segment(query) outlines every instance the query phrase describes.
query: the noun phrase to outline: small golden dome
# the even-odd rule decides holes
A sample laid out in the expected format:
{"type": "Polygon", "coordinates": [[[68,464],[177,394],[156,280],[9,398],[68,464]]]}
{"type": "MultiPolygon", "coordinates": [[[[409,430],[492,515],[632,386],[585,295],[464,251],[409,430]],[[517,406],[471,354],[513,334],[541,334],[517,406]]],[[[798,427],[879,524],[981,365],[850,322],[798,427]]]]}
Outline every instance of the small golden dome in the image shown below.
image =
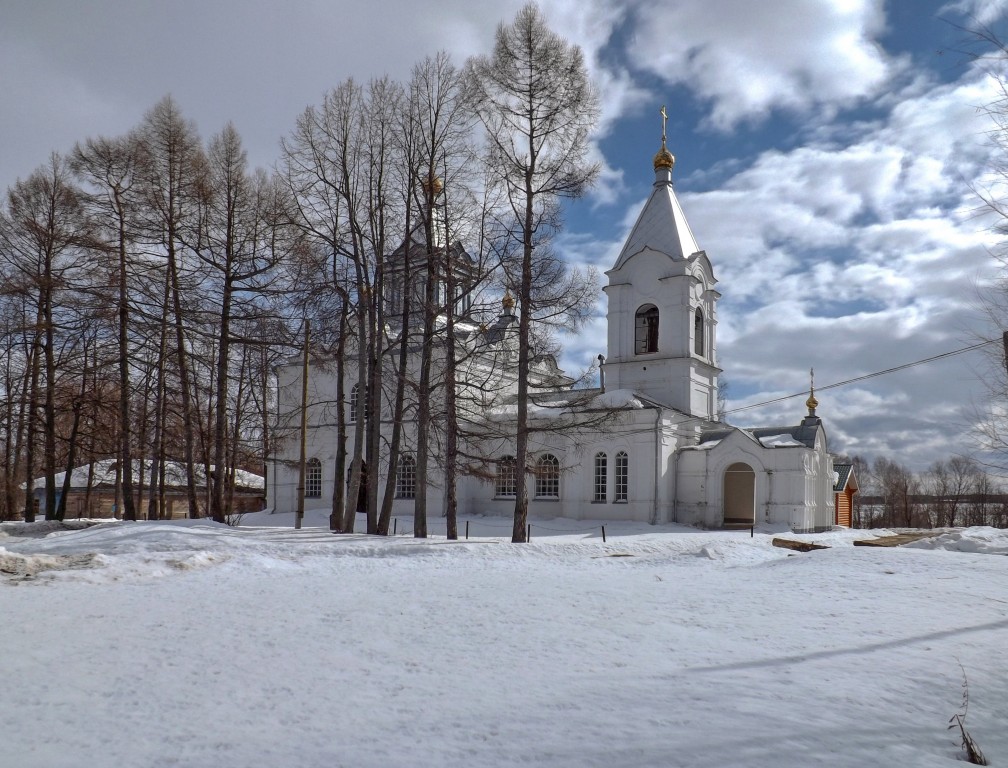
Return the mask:
{"type": "Polygon", "coordinates": [[[662,168],[666,168],[670,170],[674,169],[675,158],[667,149],[664,143],[663,143],[661,148],[654,157],[653,162],[654,170],[657,171],[662,168]]]}
{"type": "Polygon", "coordinates": [[[814,411],[817,407],[819,403],[812,392],[806,402],[806,406],[810,411],[814,411]]]}
{"type": "Polygon", "coordinates": [[[429,179],[425,179],[420,183],[426,194],[431,189],[433,193],[433,198],[439,196],[443,189],[443,182],[438,176],[433,176],[429,179]]]}
{"type": "Polygon", "coordinates": [[[505,294],[502,300],[502,305],[505,310],[513,310],[515,306],[515,301],[507,288],[505,294]]]}

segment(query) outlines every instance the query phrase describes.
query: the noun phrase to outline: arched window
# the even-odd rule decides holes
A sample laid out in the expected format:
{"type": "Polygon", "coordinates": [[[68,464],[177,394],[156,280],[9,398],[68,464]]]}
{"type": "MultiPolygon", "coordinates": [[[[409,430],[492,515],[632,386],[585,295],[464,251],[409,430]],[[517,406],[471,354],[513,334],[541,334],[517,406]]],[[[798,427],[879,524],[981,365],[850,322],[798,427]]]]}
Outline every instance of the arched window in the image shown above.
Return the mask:
{"type": "Polygon", "coordinates": [[[394,316],[401,314],[402,310],[402,285],[401,278],[397,275],[386,279],[385,287],[386,299],[386,314],[394,316]]]}
{"type": "Polygon", "coordinates": [[[594,458],[593,502],[605,502],[607,499],[607,455],[603,452],[599,452],[594,458]]]}
{"type": "Polygon", "coordinates": [[[355,423],[359,416],[367,420],[368,414],[367,409],[371,406],[369,390],[367,393],[366,403],[362,406],[359,394],[359,385],[355,384],[351,389],[349,399],[349,407],[348,422],[355,423]]]}
{"type": "Polygon", "coordinates": [[[495,498],[516,498],[517,481],[516,462],[514,457],[510,456],[505,456],[497,461],[496,475],[495,480],[495,498]]]}
{"type": "Polygon", "coordinates": [[[614,491],[614,502],[628,502],[628,486],[629,464],[628,454],[624,451],[616,453],[615,462],[614,491]]]}
{"type": "Polygon", "coordinates": [[[412,454],[407,453],[399,455],[398,468],[396,476],[395,498],[402,499],[414,499],[416,495],[416,460],[412,454]]]}
{"type": "Polygon", "coordinates": [[[322,466],[320,460],[316,458],[307,459],[305,470],[305,485],[304,492],[305,498],[320,498],[322,487],[322,466]]]}
{"type": "Polygon", "coordinates": [[[544,454],[537,460],[535,476],[535,498],[559,498],[559,460],[551,454],[544,454]]]}
{"type": "Polygon", "coordinates": [[[641,307],[637,310],[635,317],[635,354],[642,354],[658,352],[659,309],[654,305],[649,304],[641,307]]]}
{"type": "Polygon", "coordinates": [[[456,283],[454,287],[455,296],[454,297],[454,310],[457,317],[467,316],[470,311],[472,303],[472,295],[466,290],[466,286],[456,283]]]}
{"type": "Polygon", "coordinates": [[[704,320],[704,316],[700,307],[697,307],[694,315],[694,351],[697,356],[705,356],[704,320]]]}
{"type": "Polygon", "coordinates": [[[356,422],[358,417],[359,399],[359,385],[355,384],[351,389],[349,399],[349,412],[348,419],[350,423],[356,422]]]}

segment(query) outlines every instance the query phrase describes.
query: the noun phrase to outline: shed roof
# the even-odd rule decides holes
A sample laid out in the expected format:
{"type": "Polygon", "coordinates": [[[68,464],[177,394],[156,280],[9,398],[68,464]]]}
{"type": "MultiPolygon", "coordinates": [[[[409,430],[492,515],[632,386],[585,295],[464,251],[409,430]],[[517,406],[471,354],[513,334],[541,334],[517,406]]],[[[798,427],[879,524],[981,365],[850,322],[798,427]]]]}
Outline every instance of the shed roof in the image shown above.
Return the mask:
{"type": "MultiPolygon", "coordinates": [[[[107,459],[95,462],[91,487],[111,486],[115,484],[116,470],[116,460],[107,459]]],[[[184,487],[186,483],[186,472],[184,464],[168,460],[165,464],[165,482],[167,487],[184,487]]],[[[261,491],[265,486],[264,476],[242,470],[235,469],[236,487],[261,491]]],[[[89,465],[81,465],[72,470],[70,490],[86,488],[88,483],[89,465]]],[[[132,465],[134,483],[138,483],[140,466],[142,462],[146,478],[150,477],[153,462],[149,460],[133,460],[132,465]]],[[[197,463],[195,467],[196,482],[202,486],[205,482],[203,464],[197,463]]],[[[55,474],[56,489],[62,488],[65,472],[55,474]]],[[[38,477],[32,484],[35,489],[45,487],[45,477],[38,477]]]]}
{"type": "Polygon", "coordinates": [[[842,492],[849,486],[856,492],[858,488],[855,474],[853,470],[853,464],[849,463],[834,463],[834,470],[837,475],[837,480],[834,487],[834,492],[842,492]]]}

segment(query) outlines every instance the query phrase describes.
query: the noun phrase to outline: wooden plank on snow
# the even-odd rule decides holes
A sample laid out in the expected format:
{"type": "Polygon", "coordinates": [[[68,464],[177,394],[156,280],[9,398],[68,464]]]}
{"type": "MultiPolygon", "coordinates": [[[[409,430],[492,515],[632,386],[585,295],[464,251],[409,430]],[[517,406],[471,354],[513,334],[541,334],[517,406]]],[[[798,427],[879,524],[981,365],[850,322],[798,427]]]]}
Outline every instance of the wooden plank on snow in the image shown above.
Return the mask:
{"type": "Polygon", "coordinates": [[[779,538],[775,538],[771,541],[773,546],[789,549],[801,552],[808,552],[813,550],[828,549],[828,546],[809,542],[798,541],[779,538]]]}

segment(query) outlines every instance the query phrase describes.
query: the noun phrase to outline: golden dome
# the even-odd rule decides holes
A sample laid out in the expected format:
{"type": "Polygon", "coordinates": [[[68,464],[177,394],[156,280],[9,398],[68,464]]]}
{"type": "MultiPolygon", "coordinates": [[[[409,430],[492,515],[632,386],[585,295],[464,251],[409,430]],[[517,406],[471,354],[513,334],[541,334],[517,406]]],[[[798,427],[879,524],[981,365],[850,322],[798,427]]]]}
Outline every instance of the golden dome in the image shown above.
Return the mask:
{"type": "Polygon", "coordinates": [[[806,402],[807,407],[810,411],[814,411],[817,407],[819,403],[812,392],[806,402]]]}
{"type": "Polygon", "coordinates": [[[505,294],[502,300],[502,305],[505,310],[513,310],[515,306],[515,301],[507,288],[505,294]]]}
{"type": "Polygon", "coordinates": [[[657,171],[660,169],[665,168],[672,170],[674,166],[675,160],[674,156],[669,152],[663,142],[662,147],[654,157],[653,162],[654,170],[657,171]]]}
{"type": "Polygon", "coordinates": [[[443,182],[438,176],[433,176],[429,179],[424,179],[421,183],[425,193],[428,193],[432,189],[434,199],[439,196],[443,189],[443,182]]]}

